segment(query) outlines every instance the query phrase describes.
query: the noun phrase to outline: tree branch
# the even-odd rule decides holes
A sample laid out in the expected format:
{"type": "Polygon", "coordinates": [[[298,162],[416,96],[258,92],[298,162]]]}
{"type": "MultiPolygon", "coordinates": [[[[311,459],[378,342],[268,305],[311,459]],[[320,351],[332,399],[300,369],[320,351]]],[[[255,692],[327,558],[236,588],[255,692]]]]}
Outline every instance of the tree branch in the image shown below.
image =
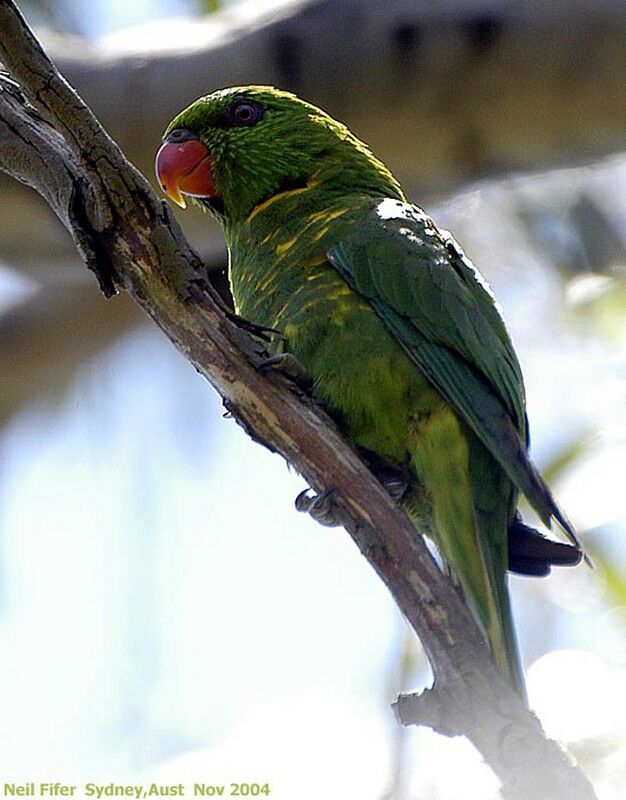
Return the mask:
{"type": "Polygon", "coordinates": [[[594,793],[586,778],[571,764],[557,744],[546,738],[536,717],[528,711],[494,665],[480,631],[456,590],[439,570],[412,524],[312,400],[280,375],[261,375],[256,368],[264,354],[261,346],[226,316],[206,278],[202,263],[183,238],[165,203],[158,200],[141,174],[129,164],[89,110],[54,68],[10,0],[0,0],[0,56],[21,88],[4,78],[0,82],[0,167],[41,193],[73,236],[89,267],[95,272],[106,295],[124,288],[218,391],[235,418],[255,440],[286,457],[318,492],[331,484],[337,490],[338,518],[386,585],[425,647],[435,674],[434,688],[420,696],[400,697],[395,710],[402,724],[425,724],[446,735],[465,735],[471,740],[500,779],[507,800],[553,800],[558,797],[592,800],[594,793]]]}

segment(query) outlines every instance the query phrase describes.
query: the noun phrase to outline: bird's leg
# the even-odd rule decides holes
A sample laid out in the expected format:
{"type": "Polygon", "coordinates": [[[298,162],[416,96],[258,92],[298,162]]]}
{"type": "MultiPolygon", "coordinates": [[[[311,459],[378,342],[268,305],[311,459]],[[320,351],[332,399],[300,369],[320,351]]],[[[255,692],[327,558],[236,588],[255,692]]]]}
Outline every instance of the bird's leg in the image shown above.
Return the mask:
{"type": "MultiPolygon", "coordinates": [[[[335,487],[330,487],[317,494],[309,495],[310,489],[305,489],[296,497],[295,506],[298,511],[309,513],[314,520],[327,527],[335,527],[341,524],[336,517],[334,500],[336,493],[335,487]]],[[[390,470],[386,475],[377,475],[379,480],[395,502],[400,502],[406,491],[408,484],[400,474],[390,470]]]]}
{"type": "Polygon", "coordinates": [[[391,466],[374,453],[364,448],[358,448],[359,453],[372,472],[387,491],[395,502],[399,503],[402,499],[408,487],[408,482],[403,472],[400,470],[391,466]]]}
{"type": "MultiPolygon", "coordinates": [[[[391,466],[374,453],[364,448],[358,448],[359,453],[367,465],[395,502],[400,503],[408,489],[408,482],[404,473],[400,470],[391,466]]],[[[341,524],[337,521],[334,506],[334,501],[336,490],[333,486],[317,494],[309,495],[310,489],[303,490],[295,499],[295,506],[298,511],[309,513],[318,523],[328,527],[334,527],[341,524]]],[[[279,356],[267,360],[273,362],[279,356]]]]}
{"type": "Polygon", "coordinates": [[[408,482],[399,475],[385,479],[379,479],[393,500],[397,503],[401,501],[408,487],[408,482]]]}
{"type": "MultiPolygon", "coordinates": [[[[189,296],[197,302],[201,303],[203,295],[208,294],[211,298],[230,321],[238,327],[250,334],[266,342],[270,342],[277,336],[282,338],[282,333],[280,330],[259,324],[245,318],[236,313],[226,302],[219,292],[210,281],[196,279],[192,279],[188,284],[187,289],[189,296]]],[[[164,203],[164,208],[167,209],[167,204],[164,203]]]]}
{"type": "Polygon", "coordinates": [[[335,517],[334,504],[334,498],[336,491],[335,487],[330,487],[317,494],[310,496],[308,488],[304,490],[296,497],[295,506],[298,511],[309,513],[316,522],[327,527],[335,527],[340,524],[335,517]]]}
{"type": "Polygon", "coordinates": [[[263,360],[257,367],[257,371],[262,372],[268,369],[274,369],[285,375],[304,390],[309,391],[313,385],[313,378],[298,360],[292,353],[286,352],[269,357],[263,360]]]}
{"type": "Polygon", "coordinates": [[[279,330],[266,326],[260,325],[237,314],[231,310],[226,305],[222,308],[229,320],[240,328],[253,335],[267,342],[271,341],[272,337],[281,334],[279,330]]]}

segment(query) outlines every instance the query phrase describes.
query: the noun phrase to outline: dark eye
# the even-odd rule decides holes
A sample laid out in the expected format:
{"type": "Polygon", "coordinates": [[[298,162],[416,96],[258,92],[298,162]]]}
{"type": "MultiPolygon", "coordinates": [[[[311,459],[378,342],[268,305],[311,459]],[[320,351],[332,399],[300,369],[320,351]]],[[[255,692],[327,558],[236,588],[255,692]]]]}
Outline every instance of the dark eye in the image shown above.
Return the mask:
{"type": "Polygon", "coordinates": [[[251,126],[256,124],[262,119],[264,112],[263,106],[253,101],[241,100],[237,100],[230,104],[228,111],[229,113],[229,120],[231,124],[241,126],[251,126]]]}

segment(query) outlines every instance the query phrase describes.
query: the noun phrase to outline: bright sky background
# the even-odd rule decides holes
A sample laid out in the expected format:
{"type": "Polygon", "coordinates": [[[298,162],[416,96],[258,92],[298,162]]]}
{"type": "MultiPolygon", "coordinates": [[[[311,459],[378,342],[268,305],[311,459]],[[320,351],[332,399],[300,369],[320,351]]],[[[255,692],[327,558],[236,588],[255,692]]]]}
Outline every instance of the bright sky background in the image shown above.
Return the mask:
{"type": "Polygon", "coordinates": [[[96,39],[100,36],[156,18],[179,17],[192,17],[197,13],[198,5],[194,0],[110,0],[90,3],[89,14],[84,14],[85,4],[80,0],[72,0],[72,4],[76,10],[74,15],[80,19],[81,32],[87,37],[96,39]]]}
{"type": "MultiPolygon", "coordinates": [[[[304,483],[279,459],[250,442],[232,420],[224,420],[215,395],[157,331],[147,328],[132,335],[91,364],[74,388],[52,408],[31,409],[16,420],[0,441],[2,562],[0,609],[0,744],[4,779],[114,780],[229,781],[271,781],[277,798],[380,798],[387,781],[394,722],[389,706],[397,690],[392,677],[404,627],[386,591],[343,531],[323,529],[293,510],[293,499],[304,483]]],[[[544,656],[529,672],[530,695],[556,735],[574,741],[594,735],[626,737],[623,684],[626,649],[615,610],[604,610],[591,572],[582,570],[560,573],[549,581],[515,581],[516,606],[524,650],[544,652],[558,642],[569,649],[544,656]],[[581,651],[609,641],[611,648],[584,655],[581,651]],[[589,638],[589,623],[599,635],[589,638]]],[[[443,798],[494,796],[495,782],[466,743],[446,740],[424,731],[411,731],[408,751],[416,796],[443,798]]],[[[423,685],[428,675],[417,674],[410,685],[423,685]]],[[[619,797],[608,789],[602,798],[619,797]]]]}

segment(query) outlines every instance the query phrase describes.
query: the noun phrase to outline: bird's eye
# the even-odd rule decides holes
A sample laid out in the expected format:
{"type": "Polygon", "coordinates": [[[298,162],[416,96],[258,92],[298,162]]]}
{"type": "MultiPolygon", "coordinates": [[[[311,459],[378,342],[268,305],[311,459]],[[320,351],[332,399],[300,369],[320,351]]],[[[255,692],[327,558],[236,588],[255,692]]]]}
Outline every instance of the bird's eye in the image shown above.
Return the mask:
{"type": "Polygon", "coordinates": [[[241,126],[252,126],[259,122],[263,117],[264,111],[263,107],[256,102],[243,100],[236,100],[229,107],[229,120],[231,124],[241,126]]]}

